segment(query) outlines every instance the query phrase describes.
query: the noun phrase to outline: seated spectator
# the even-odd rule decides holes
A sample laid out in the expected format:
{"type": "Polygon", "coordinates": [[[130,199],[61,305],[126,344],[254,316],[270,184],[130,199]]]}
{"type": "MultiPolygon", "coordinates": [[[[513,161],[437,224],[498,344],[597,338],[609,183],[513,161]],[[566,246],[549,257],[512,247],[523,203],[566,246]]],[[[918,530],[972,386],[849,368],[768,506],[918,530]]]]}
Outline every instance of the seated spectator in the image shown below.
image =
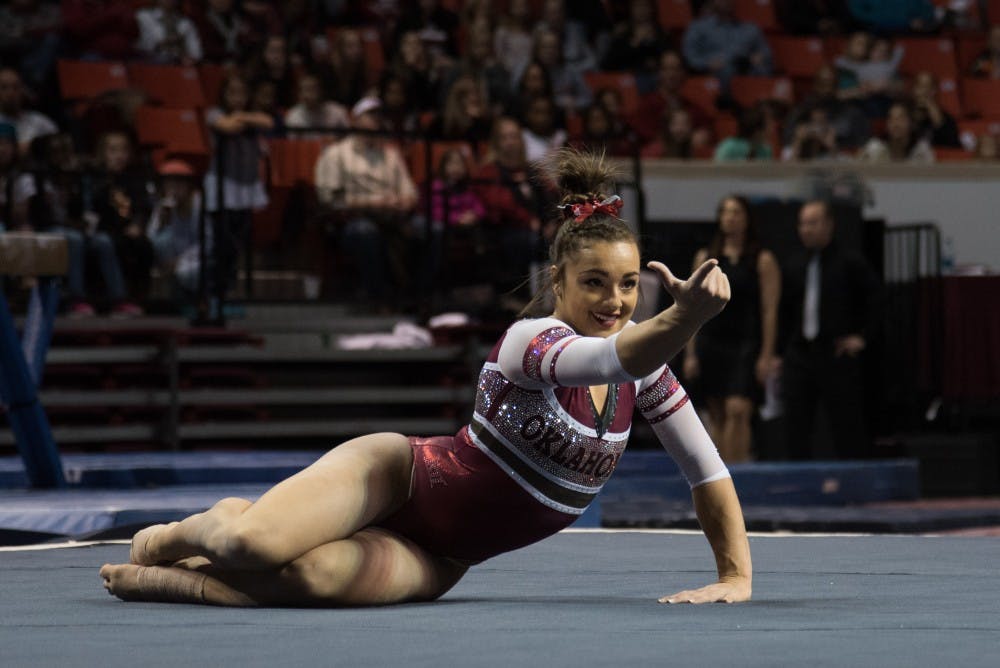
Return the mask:
{"type": "Polygon", "coordinates": [[[412,284],[407,274],[407,222],[417,202],[417,191],[400,153],[381,136],[373,133],[381,129],[380,104],[378,98],[363,98],[352,110],[352,127],[359,131],[326,148],[316,163],[315,180],[318,199],[324,205],[342,212],[345,221],[342,241],[347,251],[355,258],[361,296],[377,309],[384,310],[412,284]]]}
{"type": "Polygon", "coordinates": [[[453,83],[448,93],[442,113],[435,116],[426,132],[432,137],[449,140],[461,140],[474,143],[485,142],[489,137],[491,122],[489,111],[485,104],[477,80],[471,76],[461,76],[453,83]]]}
{"type": "MultiPolygon", "coordinates": [[[[168,160],[157,169],[160,177],[160,195],[149,219],[147,234],[154,248],[157,266],[167,275],[186,301],[190,301],[199,290],[201,259],[200,228],[201,195],[198,191],[196,173],[188,163],[178,160],[168,160]]],[[[206,258],[211,254],[211,225],[206,225],[206,258]]]]}
{"type": "Polygon", "coordinates": [[[892,162],[931,163],[935,162],[935,154],[929,142],[921,136],[913,121],[913,115],[910,107],[903,103],[895,103],[890,107],[887,119],[885,139],[872,138],[863,148],[858,156],[859,160],[867,162],[892,162]]]}
{"type": "Polygon", "coordinates": [[[882,33],[897,33],[909,31],[920,32],[928,32],[936,27],[937,21],[934,3],[930,0],[847,0],[847,5],[853,18],[871,30],[882,33]]]}
{"type": "Polygon", "coordinates": [[[61,0],[62,24],[67,44],[72,53],[80,57],[89,58],[122,60],[131,57],[134,52],[134,45],[139,35],[133,4],[118,0],[61,0]]]}
{"type": "Polygon", "coordinates": [[[531,12],[531,3],[527,0],[509,0],[506,12],[500,16],[494,35],[494,50],[500,63],[510,75],[512,83],[521,80],[524,69],[530,63],[533,40],[531,32],[534,23],[534,18],[531,12]]]}
{"type": "Polygon", "coordinates": [[[899,96],[902,87],[897,72],[904,51],[901,45],[892,46],[888,39],[882,38],[877,39],[865,32],[860,31],[853,34],[848,41],[844,53],[835,59],[835,64],[840,72],[840,94],[842,98],[856,100],[870,117],[878,118],[884,117],[893,99],[899,96]]]}
{"type": "Polygon", "coordinates": [[[542,174],[527,161],[520,124],[511,117],[500,117],[494,122],[490,145],[490,158],[474,175],[474,189],[486,208],[486,233],[496,251],[491,256],[494,265],[487,270],[494,279],[493,284],[500,286],[501,293],[513,290],[528,276],[530,263],[540,257],[542,236],[545,232],[542,221],[551,216],[551,197],[542,174]]]}
{"type": "Polygon", "coordinates": [[[0,56],[7,62],[19,64],[20,73],[31,88],[40,89],[46,82],[53,70],[62,45],[60,37],[62,19],[59,5],[41,0],[10,0],[9,4],[0,8],[0,56]]]}
{"type": "Polygon", "coordinates": [[[828,122],[834,127],[837,145],[844,150],[858,148],[870,138],[870,121],[861,109],[848,100],[842,98],[837,87],[837,76],[835,71],[830,65],[824,65],[815,74],[812,90],[807,93],[802,101],[791,110],[786,121],[784,141],[786,145],[792,143],[794,130],[802,119],[808,117],[815,108],[823,108],[828,122]]]}
{"type": "Polygon", "coordinates": [[[252,82],[252,87],[256,87],[261,81],[268,81],[274,85],[277,106],[283,109],[289,108],[295,103],[296,91],[296,84],[295,75],[290,61],[285,38],[280,35],[270,35],[266,39],[262,48],[257,54],[249,70],[249,77],[252,82]]]}
{"type": "Polygon", "coordinates": [[[203,59],[209,62],[222,63],[239,63],[247,52],[251,51],[259,44],[260,40],[247,18],[234,0],[207,0],[194,16],[203,51],[203,59]]]}
{"type": "Polygon", "coordinates": [[[847,8],[846,0],[775,0],[774,4],[777,18],[786,32],[793,34],[806,35],[818,34],[823,35],[836,35],[841,34],[853,27],[853,18],[847,8]]]}
{"type": "Polygon", "coordinates": [[[485,96],[485,102],[492,116],[500,114],[509,105],[512,93],[510,74],[495,56],[493,35],[488,23],[479,22],[470,26],[467,34],[465,52],[462,58],[449,76],[452,81],[461,76],[471,76],[475,78],[485,96]]]}
{"type": "MultiPolygon", "coordinates": [[[[579,74],[596,69],[598,60],[591,44],[602,42],[601,37],[592,40],[588,34],[587,26],[580,21],[567,16],[567,0],[543,0],[540,19],[535,27],[533,40],[537,45],[537,32],[542,31],[554,32],[558,39],[559,51],[558,59],[563,65],[579,74]]],[[[578,0],[574,0],[574,5],[584,4],[578,0]]]]}
{"type": "Polygon", "coordinates": [[[557,113],[553,99],[545,97],[537,97],[530,101],[525,114],[522,132],[527,162],[534,162],[544,160],[557,150],[565,145],[567,137],[565,130],[557,127],[556,120],[557,113]]]}
{"type": "Polygon", "coordinates": [[[18,154],[16,128],[10,123],[0,121],[0,231],[11,231],[25,229],[29,224],[28,213],[29,199],[35,195],[35,182],[31,175],[21,169],[18,154]]]}
{"type": "Polygon", "coordinates": [[[94,316],[95,310],[91,303],[93,293],[87,289],[87,257],[93,257],[100,272],[106,298],[111,305],[113,317],[128,317],[142,313],[141,308],[127,300],[125,282],[113,240],[105,231],[97,229],[97,221],[84,213],[85,195],[81,163],[68,134],[50,134],[34,139],[30,150],[34,164],[34,193],[29,201],[29,224],[34,231],[55,233],[65,237],[68,246],[69,268],[66,280],[68,315],[73,318],[94,316]]]}
{"type": "Polygon", "coordinates": [[[439,100],[439,90],[442,72],[440,62],[435,63],[426,48],[417,32],[407,32],[402,35],[395,58],[391,65],[392,71],[406,82],[408,99],[420,110],[429,110],[437,108],[439,100]]]}
{"type": "Polygon", "coordinates": [[[551,30],[539,29],[534,33],[534,59],[546,69],[550,77],[555,102],[564,112],[579,111],[589,105],[592,100],[592,93],[583,76],[581,71],[568,65],[563,60],[559,34],[551,30]]]}
{"type": "Polygon", "coordinates": [[[991,26],[988,35],[987,47],[977,56],[970,69],[969,74],[974,77],[983,78],[1000,78],[1000,22],[991,26]]]}
{"type": "Polygon", "coordinates": [[[660,55],[672,46],[670,39],[660,26],[655,5],[651,0],[633,0],[629,5],[629,15],[627,20],[615,26],[608,49],[601,64],[603,70],[621,71],[626,70],[635,72],[637,77],[644,79],[654,76],[659,64],[660,55]]]}
{"type": "Polygon", "coordinates": [[[260,79],[253,84],[249,106],[249,112],[266,115],[271,121],[271,128],[260,130],[261,136],[268,137],[283,136],[285,132],[284,123],[284,114],[279,102],[277,84],[269,79],[260,79]]]}
{"type": "Polygon", "coordinates": [[[137,9],[135,17],[140,33],[134,49],[143,57],[153,62],[160,63],[189,65],[199,62],[202,57],[202,48],[196,25],[179,10],[179,0],[156,0],[153,7],[137,9]]]}
{"type": "Polygon", "coordinates": [[[800,116],[793,129],[793,138],[791,143],[784,146],[781,155],[782,161],[806,161],[824,159],[833,159],[839,157],[840,151],[837,145],[836,130],[830,122],[823,107],[817,105],[806,115],[800,116]]]}
{"type": "Polygon", "coordinates": [[[694,158],[696,148],[701,148],[695,136],[691,116],[687,110],[678,107],[668,110],[666,113],[660,138],[643,147],[642,156],[647,158],[688,159],[694,158]]]}
{"type": "Polygon", "coordinates": [[[368,85],[367,80],[368,75],[363,42],[360,34],[356,29],[340,28],[337,32],[326,62],[320,65],[318,72],[322,83],[325,98],[350,108],[364,95],[368,85]]]}
{"type": "MultiPolygon", "coordinates": [[[[343,106],[335,102],[323,99],[320,83],[317,76],[309,72],[300,76],[298,82],[298,99],[297,104],[287,111],[284,118],[285,125],[289,128],[326,128],[335,129],[348,127],[350,123],[347,111],[343,106]]],[[[295,137],[321,137],[323,133],[295,133],[295,137]]]]}
{"type": "Polygon", "coordinates": [[[759,161],[773,161],[773,150],[768,140],[770,133],[769,125],[774,122],[770,111],[765,104],[759,103],[743,111],[739,119],[737,135],[726,138],[717,145],[713,158],[717,162],[759,161]]]}
{"type": "Polygon", "coordinates": [[[919,133],[930,141],[933,146],[957,148],[961,146],[957,123],[953,117],[942,108],[937,98],[939,88],[937,79],[932,73],[925,71],[919,73],[914,77],[911,88],[911,95],[913,103],[913,121],[919,133]]]}
{"type": "Polygon", "coordinates": [[[667,113],[674,109],[683,109],[687,111],[695,128],[695,133],[701,143],[707,143],[710,133],[711,120],[696,107],[689,104],[681,97],[680,92],[687,76],[680,54],[672,49],[661,54],[655,86],[652,91],[643,95],[640,99],[638,107],[632,117],[630,125],[639,136],[641,141],[648,143],[658,138],[662,129],[661,124],[667,113]]]}
{"type": "Polygon", "coordinates": [[[632,146],[625,134],[624,127],[607,108],[603,103],[595,102],[584,112],[582,122],[582,136],[572,138],[571,145],[580,150],[586,150],[598,153],[604,152],[610,156],[630,156],[632,152],[632,146]]]}
{"type": "Polygon", "coordinates": [[[267,205],[268,199],[260,174],[260,134],[271,131],[274,126],[272,115],[250,110],[250,93],[247,82],[240,75],[230,75],[222,83],[218,105],[208,110],[205,119],[213,141],[212,160],[204,180],[206,210],[212,214],[215,228],[216,256],[211,285],[216,294],[223,293],[236,277],[238,257],[249,235],[252,212],[267,205]]]}
{"type": "Polygon", "coordinates": [[[145,227],[151,213],[153,185],[140,168],[134,164],[131,140],[125,132],[110,132],[99,138],[94,164],[97,170],[91,201],[93,210],[97,217],[97,230],[108,235],[114,243],[125,283],[126,294],[130,301],[141,303],[148,297],[153,263],[153,248],[145,233],[145,227]]]}
{"type": "Polygon", "coordinates": [[[18,72],[12,68],[2,67],[0,71],[0,122],[8,123],[14,126],[16,130],[16,135],[20,143],[19,150],[22,155],[26,155],[31,144],[36,138],[57,133],[58,129],[54,122],[40,112],[24,109],[24,92],[21,78],[18,72]]]}
{"type": "Polygon", "coordinates": [[[683,55],[688,64],[697,71],[717,76],[724,88],[728,88],[728,81],[735,75],[769,75],[772,70],[772,57],[770,49],[760,29],[754,24],[740,21],[736,18],[733,9],[733,0],[709,0],[704,7],[702,15],[691,22],[683,36],[683,55]]]}
{"type": "Polygon", "coordinates": [[[383,75],[379,87],[379,96],[382,106],[382,121],[386,131],[393,134],[416,132],[420,126],[420,119],[418,110],[410,103],[406,84],[403,79],[390,71],[383,75]]]}
{"type": "Polygon", "coordinates": [[[453,12],[441,6],[440,0],[417,0],[406,4],[396,27],[396,37],[392,42],[398,42],[403,34],[410,32],[416,33],[430,51],[453,58],[458,55],[456,36],[459,26],[458,16],[453,12]]]}
{"type": "Polygon", "coordinates": [[[550,76],[546,67],[537,61],[531,61],[524,69],[522,78],[518,82],[514,96],[508,109],[507,115],[517,118],[523,118],[531,101],[537,97],[544,97],[553,98],[554,94],[550,76]]]}

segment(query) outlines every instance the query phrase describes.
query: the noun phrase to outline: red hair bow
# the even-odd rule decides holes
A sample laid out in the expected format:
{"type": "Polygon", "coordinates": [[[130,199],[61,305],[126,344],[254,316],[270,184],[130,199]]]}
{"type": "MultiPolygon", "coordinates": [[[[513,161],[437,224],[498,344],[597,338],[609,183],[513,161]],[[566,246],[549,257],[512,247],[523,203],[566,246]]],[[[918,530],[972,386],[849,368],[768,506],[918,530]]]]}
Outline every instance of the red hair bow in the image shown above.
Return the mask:
{"type": "Polygon", "coordinates": [[[581,223],[595,213],[603,213],[618,218],[623,205],[622,199],[618,195],[614,195],[602,201],[594,200],[587,202],[563,205],[558,208],[565,210],[569,209],[573,217],[574,223],[581,223]]]}

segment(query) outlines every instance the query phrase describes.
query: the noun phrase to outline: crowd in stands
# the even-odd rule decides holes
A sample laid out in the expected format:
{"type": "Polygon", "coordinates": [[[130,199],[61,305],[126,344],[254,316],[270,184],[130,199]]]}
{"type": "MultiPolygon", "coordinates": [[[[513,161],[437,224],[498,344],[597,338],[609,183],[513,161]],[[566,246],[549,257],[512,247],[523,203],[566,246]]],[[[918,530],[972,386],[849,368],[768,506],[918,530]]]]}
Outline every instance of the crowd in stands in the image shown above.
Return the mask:
{"type": "Polygon", "coordinates": [[[997,160],[1000,77],[1000,7],[984,1],[740,0],[283,0],[11,0],[0,8],[0,222],[4,229],[56,230],[71,242],[70,313],[86,317],[99,305],[125,317],[140,312],[154,271],[173,277],[178,296],[192,292],[199,267],[198,211],[203,207],[217,223],[209,239],[221,282],[230,286],[261,210],[280,208],[281,236],[301,228],[301,203],[276,191],[266,165],[279,163],[276,146],[286,138],[322,144],[302,181],[315,192],[317,207],[338,212],[334,244],[355,261],[358,289],[377,301],[427,287],[449,264],[445,242],[473,253],[472,271],[491,269],[514,286],[551,235],[552,194],[534,163],[564,145],[586,146],[629,157],[731,161],[845,160],[928,163],[948,159],[997,160]],[[182,104],[175,93],[159,98],[137,82],[139,64],[176,67],[199,94],[182,104]],[[126,82],[88,95],[70,95],[69,63],[118,65],[126,82]],[[144,121],[180,104],[189,115],[170,116],[204,129],[210,140],[202,150],[173,143],[181,133],[172,125],[150,140],[144,121]],[[414,243],[429,248],[416,281],[405,272],[414,243]],[[423,138],[443,143],[426,170],[423,138]]]}

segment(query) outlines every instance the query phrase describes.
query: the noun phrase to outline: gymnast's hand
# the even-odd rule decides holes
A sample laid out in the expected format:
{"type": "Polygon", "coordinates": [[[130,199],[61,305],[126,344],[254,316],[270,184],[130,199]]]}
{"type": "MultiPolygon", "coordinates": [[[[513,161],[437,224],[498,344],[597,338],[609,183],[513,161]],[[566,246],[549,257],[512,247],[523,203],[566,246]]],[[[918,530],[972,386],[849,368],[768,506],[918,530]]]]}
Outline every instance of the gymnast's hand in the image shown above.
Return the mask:
{"type": "Polygon", "coordinates": [[[746,601],[750,600],[752,591],[750,580],[746,578],[731,578],[698,589],[681,591],[661,598],[657,602],[670,604],[685,603],[696,604],[718,602],[733,603],[746,601]]]}
{"type": "Polygon", "coordinates": [[[717,267],[717,260],[709,259],[696,269],[688,279],[683,281],[675,277],[663,263],[655,261],[647,263],[647,267],[658,273],[665,288],[672,297],[678,310],[686,316],[696,318],[703,323],[721,312],[730,298],[731,293],[728,279],[724,272],[717,267]]]}

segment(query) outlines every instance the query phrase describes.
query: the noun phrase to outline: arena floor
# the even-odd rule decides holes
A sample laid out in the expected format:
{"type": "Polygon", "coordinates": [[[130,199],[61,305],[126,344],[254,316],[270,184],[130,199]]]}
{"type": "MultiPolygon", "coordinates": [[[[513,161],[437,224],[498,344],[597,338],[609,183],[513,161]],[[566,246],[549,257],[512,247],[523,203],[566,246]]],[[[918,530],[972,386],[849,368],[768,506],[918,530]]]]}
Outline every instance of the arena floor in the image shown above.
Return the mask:
{"type": "Polygon", "coordinates": [[[996,577],[999,537],[753,535],[754,601],[738,605],[672,606],[657,604],[657,596],[706,583],[712,578],[712,557],[704,537],[694,532],[567,531],[528,548],[495,558],[475,568],[440,602],[381,608],[322,610],[278,609],[231,609],[171,604],[124,603],[105,593],[98,575],[100,564],[127,560],[126,543],[68,547],[0,548],[0,663],[3,667],[72,665],[141,668],[184,665],[249,666],[710,666],[996,666],[1000,642],[1000,583],[996,577]]]}

